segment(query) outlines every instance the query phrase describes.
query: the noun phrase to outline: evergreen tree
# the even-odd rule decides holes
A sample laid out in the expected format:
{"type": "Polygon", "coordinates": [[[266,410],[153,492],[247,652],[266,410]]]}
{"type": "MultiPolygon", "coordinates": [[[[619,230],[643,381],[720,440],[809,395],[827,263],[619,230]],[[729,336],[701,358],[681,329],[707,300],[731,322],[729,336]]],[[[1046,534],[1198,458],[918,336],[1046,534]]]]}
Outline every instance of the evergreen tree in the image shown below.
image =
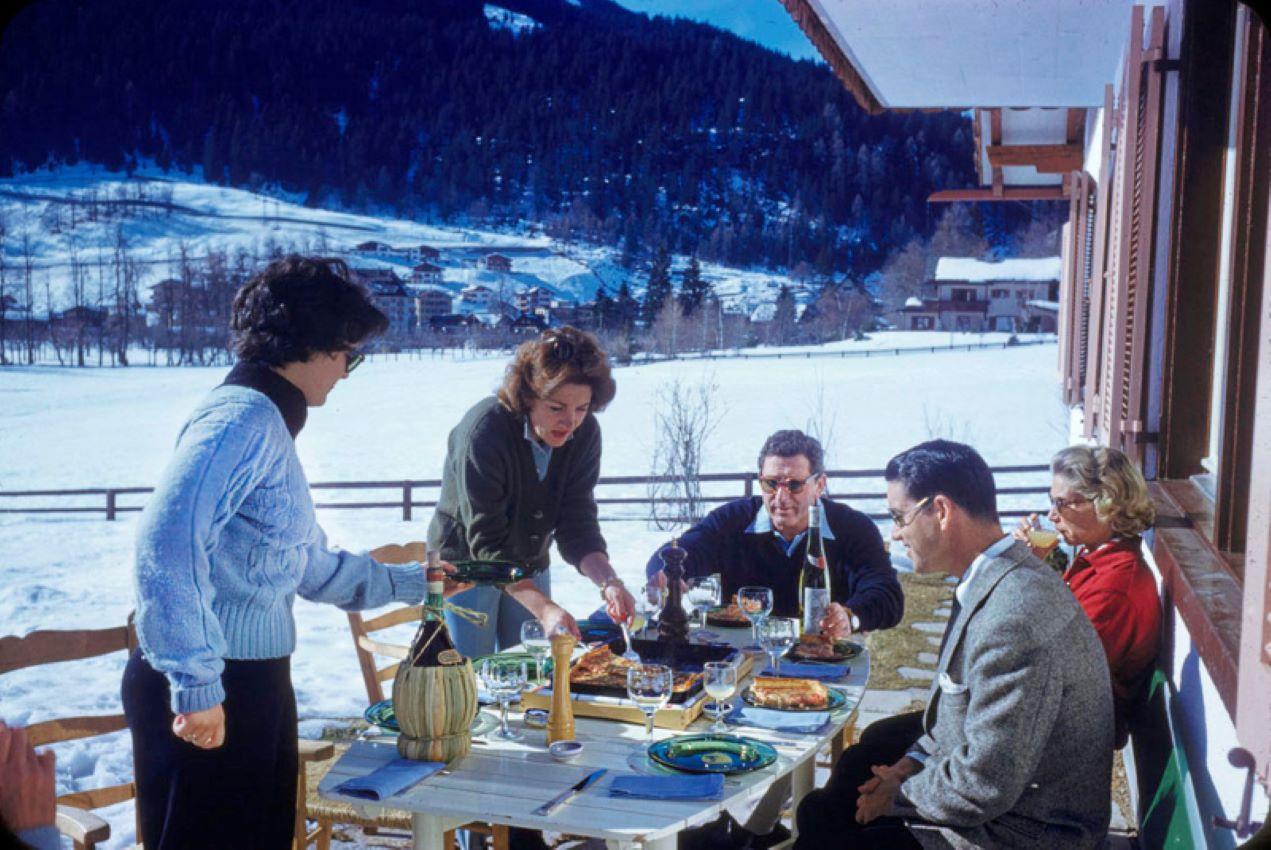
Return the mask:
{"type": "Polygon", "coordinates": [[[780,345],[788,344],[794,340],[796,327],[797,307],[795,299],[790,287],[783,284],[780,288],[775,304],[775,308],[770,339],[773,343],[780,345]]]}
{"type": "Polygon", "coordinates": [[[670,257],[663,247],[658,252],[650,270],[649,278],[639,317],[646,327],[650,328],[662,310],[665,302],[673,294],[670,276],[670,257]]]}
{"type": "Polygon", "coordinates": [[[613,330],[617,325],[615,318],[615,304],[613,300],[608,294],[606,288],[602,285],[598,289],[594,305],[594,321],[596,330],[613,330]]]}
{"type": "Polygon", "coordinates": [[[693,256],[682,273],[679,297],[679,301],[685,317],[691,316],[700,308],[711,293],[711,285],[702,278],[700,264],[696,256],[693,256]]]}
{"type": "Polygon", "coordinates": [[[632,294],[628,282],[624,280],[619,287],[615,303],[615,315],[619,328],[629,332],[634,325],[639,314],[640,306],[632,294]]]}

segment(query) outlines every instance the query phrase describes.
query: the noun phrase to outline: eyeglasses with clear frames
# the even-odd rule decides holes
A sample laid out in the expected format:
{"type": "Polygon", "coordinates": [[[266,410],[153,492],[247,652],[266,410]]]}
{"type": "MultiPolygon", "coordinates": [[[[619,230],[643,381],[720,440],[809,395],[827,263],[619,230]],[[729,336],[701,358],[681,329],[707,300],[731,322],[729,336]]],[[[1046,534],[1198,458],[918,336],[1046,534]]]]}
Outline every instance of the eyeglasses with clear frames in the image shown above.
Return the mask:
{"type": "Polygon", "coordinates": [[[1085,496],[1077,495],[1078,496],[1068,498],[1051,496],[1049,499],[1053,510],[1061,513],[1070,508],[1090,503],[1092,501],[1085,496]]]}
{"type": "Polygon", "coordinates": [[[925,506],[929,504],[932,496],[926,496],[905,512],[889,510],[890,518],[897,529],[902,529],[908,526],[925,506]]]}

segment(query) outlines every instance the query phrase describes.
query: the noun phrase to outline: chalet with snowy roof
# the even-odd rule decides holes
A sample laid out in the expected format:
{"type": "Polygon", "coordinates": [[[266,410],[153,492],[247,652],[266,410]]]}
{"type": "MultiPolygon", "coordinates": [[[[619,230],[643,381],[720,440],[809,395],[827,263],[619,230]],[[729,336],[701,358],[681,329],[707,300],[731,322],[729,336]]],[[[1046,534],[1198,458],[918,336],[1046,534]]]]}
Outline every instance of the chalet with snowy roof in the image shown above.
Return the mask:
{"type": "Polygon", "coordinates": [[[416,288],[415,292],[416,302],[416,310],[421,326],[429,319],[434,316],[450,314],[453,310],[453,297],[451,292],[443,288],[435,286],[424,286],[416,288]]]}
{"type": "Polygon", "coordinates": [[[108,320],[109,312],[105,309],[81,305],[72,307],[62,311],[52,313],[51,324],[58,325],[91,328],[103,328],[108,320]]]}
{"type": "Polygon", "coordinates": [[[971,332],[998,331],[1005,332],[1055,332],[1058,313],[1040,306],[1057,302],[1061,267],[1060,258],[1018,259],[990,262],[967,258],[943,257],[938,260],[933,278],[928,283],[931,297],[911,298],[900,311],[902,329],[971,332]]]}
{"type": "Polygon", "coordinates": [[[526,335],[537,334],[544,330],[548,327],[548,321],[541,315],[523,312],[517,317],[510,319],[507,326],[513,333],[526,335]]]}
{"type": "Polygon", "coordinates": [[[508,257],[504,255],[496,253],[486,254],[482,261],[482,265],[487,271],[502,273],[510,273],[512,270],[512,260],[508,257]]]}
{"type": "Polygon", "coordinates": [[[422,244],[409,246],[406,250],[406,258],[413,262],[421,262],[434,261],[440,259],[440,250],[431,246],[422,244]]]}
{"type": "Polygon", "coordinates": [[[403,337],[413,335],[418,327],[415,296],[394,275],[392,281],[382,280],[372,280],[367,286],[373,300],[377,307],[388,316],[390,324],[388,331],[388,336],[403,337]]]}
{"type": "Polygon", "coordinates": [[[411,282],[419,284],[439,284],[442,280],[442,268],[429,262],[421,262],[413,266],[410,277],[411,282]]]}
{"type": "Polygon", "coordinates": [[[355,278],[368,287],[374,284],[395,285],[400,284],[401,280],[391,268],[375,267],[355,267],[350,270],[355,278]]]}
{"type": "Polygon", "coordinates": [[[515,304],[520,313],[532,313],[550,310],[553,298],[552,292],[543,287],[535,286],[518,292],[515,298],[515,304]]]}
{"type": "Polygon", "coordinates": [[[452,313],[432,316],[428,320],[428,326],[431,331],[443,334],[464,333],[481,324],[479,320],[473,315],[452,313]]]}
{"type": "Polygon", "coordinates": [[[462,289],[460,293],[460,304],[463,312],[476,312],[489,309],[496,299],[496,293],[491,288],[476,284],[470,284],[462,289]]]}
{"type": "Polygon", "coordinates": [[[1147,702],[1136,714],[1124,759],[1130,794],[1131,847],[1231,848],[1248,840],[1268,814],[1271,779],[1271,343],[1271,87],[1271,36],[1262,5],[1231,0],[1169,0],[1142,6],[1119,0],[1003,0],[982,6],[885,0],[782,0],[783,4],[865,111],[948,110],[970,115],[978,186],[935,192],[929,201],[1056,201],[1066,206],[1058,297],[1028,300],[1057,306],[1060,396],[1071,409],[1072,441],[1108,445],[1127,453],[1146,477],[1158,520],[1143,537],[1141,550],[1162,590],[1164,632],[1147,702]]]}
{"type": "Polygon", "coordinates": [[[353,249],[352,253],[368,256],[382,255],[392,250],[389,244],[382,242],[371,240],[357,244],[353,249]]]}

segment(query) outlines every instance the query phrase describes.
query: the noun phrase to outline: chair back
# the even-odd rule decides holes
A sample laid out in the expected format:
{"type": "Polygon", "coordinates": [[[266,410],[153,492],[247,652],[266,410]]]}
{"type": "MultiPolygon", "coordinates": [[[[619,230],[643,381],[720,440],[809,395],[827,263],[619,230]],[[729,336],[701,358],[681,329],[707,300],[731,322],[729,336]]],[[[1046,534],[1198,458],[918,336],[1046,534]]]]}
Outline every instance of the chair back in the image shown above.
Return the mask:
{"type": "MultiPolygon", "coordinates": [[[[364,619],[360,613],[350,612],[348,616],[353,639],[368,698],[368,705],[373,705],[386,699],[382,683],[395,677],[400,662],[408,656],[409,646],[381,641],[373,637],[374,633],[395,626],[421,620],[423,613],[423,606],[406,606],[370,619],[364,619]],[[393,659],[392,663],[380,667],[377,655],[393,659]]],[[[427,548],[423,541],[414,541],[404,545],[390,544],[371,551],[370,555],[378,562],[386,564],[400,564],[425,561],[427,548]]]]}
{"type": "MultiPolygon", "coordinates": [[[[112,628],[89,630],[37,630],[22,637],[12,636],[0,637],[0,674],[63,662],[92,658],[119,652],[131,653],[138,644],[131,614],[126,625],[112,628]]],[[[135,782],[68,793],[60,796],[57,826],[61,832],[71,838],[76,848],[90,848],[110,835],[109,824],[89,812],[93,810],[134,799],[136,795],[135,782]]],[[[43,746],[116,732],[128,727],[124,714],[77,716],[52,719],[33,724],[26,728],[27,739],[34,746],[43,746]]],[[[51,696],[57,688],[57,672],[49,669],[49,690],[51,696]]]]}

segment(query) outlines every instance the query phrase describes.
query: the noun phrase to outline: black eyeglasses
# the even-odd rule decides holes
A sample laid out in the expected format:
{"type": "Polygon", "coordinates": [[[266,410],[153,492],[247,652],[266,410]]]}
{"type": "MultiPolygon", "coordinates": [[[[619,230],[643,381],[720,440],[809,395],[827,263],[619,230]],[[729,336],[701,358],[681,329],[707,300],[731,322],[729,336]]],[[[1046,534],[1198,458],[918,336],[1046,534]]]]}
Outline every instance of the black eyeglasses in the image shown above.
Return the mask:
{"type": "Polygon", "coordinates": [[[773,494],[779,489],[784,488],[792,495],[798,494],[808,485],[815,482],[820,474],[815,474],[803,480],[791,479],[785,480],[759,477],[758,482],[761,489],[765,494],[773,494]]]}
{"type": "Polygon", "coordinates": [[[354,348],[345,351],[346,361],[346,375],[351,374],[366,359],[366,355],[359,349],[354,348]]]}

